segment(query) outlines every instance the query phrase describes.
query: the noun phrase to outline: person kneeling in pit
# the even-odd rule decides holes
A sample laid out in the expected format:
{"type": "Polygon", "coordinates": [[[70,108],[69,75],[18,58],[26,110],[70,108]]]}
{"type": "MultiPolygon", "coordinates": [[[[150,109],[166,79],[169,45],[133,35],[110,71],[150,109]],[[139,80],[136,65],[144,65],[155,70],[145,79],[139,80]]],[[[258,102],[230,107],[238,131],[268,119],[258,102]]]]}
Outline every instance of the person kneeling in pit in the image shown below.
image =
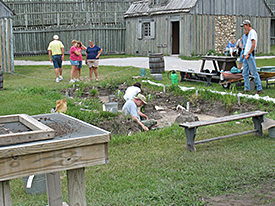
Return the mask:
{"type": "Polygon", "coordinates": [[[149,119],[146,115],[139,111],[138,112],[138,107],[140,107],[145,104],[147,104],[145,95],[139,94],[138,94],[134,99],[126,101],[127,102],[123,105],[122,112],[125,115],[131,115],[133,120],[134,121],[138,124],[140,128],[146,131],[148,131],[153,127],[157,126],[157,121],[153,119],[149,119]],[[145,120],[141,120],[141,118],[145,118],[145,120]]]}

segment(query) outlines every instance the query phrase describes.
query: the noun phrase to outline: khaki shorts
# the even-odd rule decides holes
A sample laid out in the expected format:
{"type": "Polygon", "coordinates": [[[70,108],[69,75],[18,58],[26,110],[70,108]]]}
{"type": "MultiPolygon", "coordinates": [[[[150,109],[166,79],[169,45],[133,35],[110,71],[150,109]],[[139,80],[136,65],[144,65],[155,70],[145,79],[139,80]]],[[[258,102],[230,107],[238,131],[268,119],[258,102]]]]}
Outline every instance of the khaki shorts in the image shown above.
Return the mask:
{"type": "Polygon", "coordinates": [[[99,64],[99,60],[89,60],[88,59],[87,64],[89,68],[96,67],[97,68],[99,64]]]}

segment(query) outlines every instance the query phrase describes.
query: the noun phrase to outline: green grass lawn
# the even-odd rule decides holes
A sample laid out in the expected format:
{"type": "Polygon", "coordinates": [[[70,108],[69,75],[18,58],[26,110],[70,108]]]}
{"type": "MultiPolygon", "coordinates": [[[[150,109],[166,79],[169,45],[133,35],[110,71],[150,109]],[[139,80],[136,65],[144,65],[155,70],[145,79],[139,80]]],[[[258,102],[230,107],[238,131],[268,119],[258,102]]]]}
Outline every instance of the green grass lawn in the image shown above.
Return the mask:
{"type": "MultiPolygon", "coordinates": [[[[217,195],[232,193],[242,194],[248,192],[243,186],[251,184],[255,187],[270,178],[274,178],[275,166],[275,161],[273,157],[275,152],[275,140],[268,137],[267,130],[262,138],[252,134],[195,146],[198,152],[192,153],[184,149],[186,142],[184,129],[176,125],[170,127],[145,133],[133,134],[129,136],[114,135],[109,145],[110,164],[101,165],[87,168],[85,169],[87,205],[206,205],[204,198],[217,195]]],[[[4,115],[20,113],[26,113],[30,115],[48,113],[55,105],[56,100],[64,98],[59,91],[69,87],[70,66],[64,66],[64,82],[55,83],[54,70],[47,66],[16,66],[14,74],[4,74],[4,90],[0,91],[0,115],[4,115]]],[[[83,87],[88,86],[127,82],[129,84],[135,82],[130,78],[139,74],[139,68],[127,67],[99,66],[99,82],[80,82],[83,87]]],[[[254,129],[252,120],[242,120],[239,125],[234,122],[224,124],[198,128],[196,140],[204,139],[244,130],[254,129]]],[[[47,204],[47,195],[26,195],[22,179],[11,180],[11,187],[13,206],[41,206],[47,204]]],[[[191,86],[201,89],[208,89],[231,92],[214,83],[211,88],[205,87],[205,83],[181,82],[181,86],[191,86]]],[[[66,184],[66,172],[61,172],[63,200],[68,203],[68,198],[66,184]]],[[[74,99],[67,99],[69,113],[79,112],[79,107],[75,106],[74,102],[84,100],[74,99]]],[[[266,104],[253,100],[250,104],[258,104],[272,112],[267,116],[275,118],[273,109],[275,104],[266,104]]],[[[265,95],[275,98],[274,86],[269,89],[265,89],[265,95]]],[[[257,60],[257,65],[265,66],[272,64],[272,60],[257,60]]],[[[82,75],[86,80],[88,76],[88,69],[85,65],[82,70],[82,75]]],[[[170,86],[170,81],[165,73],[161,82],[170,86]]],[[[194,91],[180,94],[191,98],[194,91]]],[[[211,99],[215,95],[206,92],[205,97],[211,99]]],[[[154,88],[156,87],[143,83],[143,86],[154,88]]],[[[91,106],[95,100],[87,100],[91,106]]],[[[238,88],[231,91],[236,92],[243,90],[238,88]]],[[[219,95],[220,100],[226,98],[219,95]]],[[[274,203],[275,197],[270,204],[274,203]]]]}

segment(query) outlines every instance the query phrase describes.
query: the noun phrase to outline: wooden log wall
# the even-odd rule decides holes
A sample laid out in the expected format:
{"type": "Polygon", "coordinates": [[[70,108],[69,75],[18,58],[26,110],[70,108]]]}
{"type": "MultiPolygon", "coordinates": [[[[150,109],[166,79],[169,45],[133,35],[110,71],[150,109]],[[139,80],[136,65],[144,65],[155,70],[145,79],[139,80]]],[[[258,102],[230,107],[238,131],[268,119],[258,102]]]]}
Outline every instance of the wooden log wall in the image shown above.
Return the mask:
{"type": "Polygon", "coordinates": [[[95,44],[102,48],[104,53],[110,53],[125,54],[125,28],[121,26],[119,27],[83,27],[67,29],[59,30],[48,30],[26,31],[14,31],[14,40],[16,43],[14,46],[14,55],[17,56],[21,55],[25,55],[46,54],[48,45],[52,38],[54,34],[59,35],[60,39],[63,43],[65,48],[65,53],[69,55],[69,50],[71,46],[71,41],[74,39],[82,41],[85,46],[89,46],[89,39],[93,40],[95,44]]]}
{"type": "Polygon", "coordinates": [[[23,29],[37,27],[69,25],[97,24],[114,24],[119,23],[123,21],[123,15],[129,7],[134,0],[129,0],[121,1],[123,0],[110,1],[112,0],[106,1],[102,0],[96,1],[80,1],[30,1],[32,2],[24,1],[7,1],[6,4],[17,13],[14,19],[14,28],[19,29],[23,29]]]}
{"type": "Polygon", "coordinates": [[[171,26],[169,21],[167,17],[165,16],[155,16],[151,18],[128,18],[126,20],[126,29],[125,50],[126,54],[136,54],[137,51],[139,55],[146,55],[149,53],[161,53],[168,54],[171,49],[170,38],[170,34],[171,26]],[[148,19],[148,22],[150,22],[152,18],[155,22],[155,38],[151,39],[152,38],[146,38],[138,39],[138,26],[140,21],[146,19],[148,19]],[[159,47],[156,45],[165,45],[165,47],[159,47]]]}
{"type": "Polygon", "coordinates": [[[262,17],[258,17],[242,16],[238,16],[237,21],[237,29],[236,36],[240,38],[244,33],[244,31],[242,27],[240,27],[240,24],[244,21],[242,20],[248,19],[250,20],[253,28],[254,29],[256,30],[258,36],[257,51],[255,52],[260,53],[270,53],[270,46],[271,38],[270,34],[271,26],[271,19],[266,17],[267,18],[262,17]]]}
{"type": "Polygon", "coordinates": [[[205,54],[211,49],[215,49],[215,17],[211,15],[183,15],[183,20],[181,23],[182,27],[182,31],[183,31],[181,35],[183,40],[181,46],[182,49],[181,52],[184,55],[190,55],[205,54]]]}
{"type": "MultiPolygon", "coordinates": [[[[180,41],[179,48],[181,55],[190,55],[205,54],[210,50],[215,48],[215,15],[203,15],[179,14],[178,20],[180,23],[180,41]]],[[[172,31],[171,27],[172,21],[177,21],[175,16],[163,15],[149,17],[155,21],[155,32],[156,34],[154,39],[138,39],[137,34],[138,22],[145,18],[138,17],[126,19],[126,33],[125,46],[126,44],[125,52],[128,54],[135,54],[136,51],[140,51],[139,53],[144,55],[149,51],[152,53],[158,53],[160,52],[164,54],[171,55],[172,51],[172,41],[171,39],[172,31]],[[158,47],[158,45],[162,45],[164,44],[168,45],[165,47],[158,47]]],[[[252,23],[252,27],[258,32],[258,40],[257,53],[270,53],[270,18],[237,16],[236,31],[236,37],[239,38],[244,34],[243,30],[240,26],[243,20],[250,19],[252,23]]]]}
{"type": "Polygon", "coordinates": [[[0,21],[0,64],[4,72],[13,72],[14,70],[14,50],[13,46],[12,29],[12,19],[8,18],[1,18],[0,21]]]}

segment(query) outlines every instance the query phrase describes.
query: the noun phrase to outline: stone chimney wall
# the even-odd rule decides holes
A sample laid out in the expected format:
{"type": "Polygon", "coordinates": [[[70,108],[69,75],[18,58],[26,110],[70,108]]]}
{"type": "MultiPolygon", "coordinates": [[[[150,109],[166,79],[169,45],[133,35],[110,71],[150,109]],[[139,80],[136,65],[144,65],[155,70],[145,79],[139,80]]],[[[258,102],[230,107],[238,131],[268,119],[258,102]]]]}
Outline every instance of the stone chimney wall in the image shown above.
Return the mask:
{"type": "Polygon", "coordinates": [[[234,40],[236,44],[236,23],[237,19],[236,16],[215,16],[215,51],[218,53],[224,53],[224,51],[229,41],[234,40]]]}

